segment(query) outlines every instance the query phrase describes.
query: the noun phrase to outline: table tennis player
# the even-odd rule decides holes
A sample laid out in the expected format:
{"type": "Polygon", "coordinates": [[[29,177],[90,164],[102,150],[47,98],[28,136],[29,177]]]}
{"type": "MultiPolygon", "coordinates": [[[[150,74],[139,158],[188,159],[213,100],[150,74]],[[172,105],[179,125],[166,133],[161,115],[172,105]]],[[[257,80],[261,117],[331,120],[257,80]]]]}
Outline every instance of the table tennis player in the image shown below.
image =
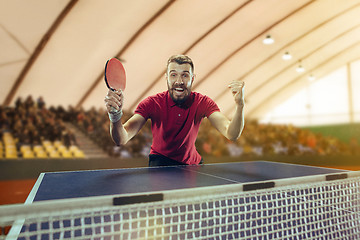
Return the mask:
{"type": "Polygon", "coordinates": [[[121,90],[115,91],[109,90],[105,98],[105,103],[110,119],[110,133],[113,140],[117,145],[124,145],[136,135],[144,125],[149,118],[151,120],[153,140],[149,156],[149,166],[189,165],[200,164],[204,161],[196,149],[195,144],[200,124],[203,118],[207,117],[213,126],[223,135],[228,139],[234,141],[240,137],[244,126],[244,115],[243,111],[244,103],[244,82],[240,81],[234,81],[228,86],[234,98],[236,104],[234,116],[230,121],[220,110],[215,102],[207,96],[191,90],[195,78],[193,61],[187,56],[183,55],[175,55],[170,57],[167,63],[166,79],[168,90],[146,98],[139,103],[134,114],[130,119],[123,124],[121,120],[124,95],[121,90]]]}

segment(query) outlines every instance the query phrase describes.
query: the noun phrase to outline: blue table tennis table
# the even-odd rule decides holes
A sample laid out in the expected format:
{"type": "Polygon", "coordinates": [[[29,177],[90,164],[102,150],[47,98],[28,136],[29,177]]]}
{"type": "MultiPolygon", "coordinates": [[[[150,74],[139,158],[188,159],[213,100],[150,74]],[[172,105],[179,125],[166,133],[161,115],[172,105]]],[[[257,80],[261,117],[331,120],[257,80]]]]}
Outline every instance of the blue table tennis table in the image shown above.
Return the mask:
{"type": "Polygon", "coordinates": [[[298,177],[346,172],[345,170],[333,169],[318,167],[263,161],[254,161],[252,162],[243,162],[195,165],[185,166],[181,165],[177,166],[140,168],[102,170],[58,172],[42,173],[39,177],[26,202],[29,203],[35,201],[61,199],[97,196],[119,194],[125,194],[147,192],[192,188],[240,183],[246,183],[298,177]]]}
{"type": "MultiPolygon", "coordinates": [[[[30,239],[32,234],[39,230],[41,235],[38,239],[192,239],[204,238],[209,239],[322,239],[344,239],[355,239],[360,236],[360,173],[343,170],[301,165],[262,161],[226,163],[183,166],[153,167],[81,171],[51,172],[41,174],[24,204],[36,211],[42,207],[49,208],[46,204],[51,204],[55,210],[74,205],[82,207],[93,202],[97,204],[100,198],[105,205],[100,204],[100,208],[80,210],[81,215],[85,210],[85,216],[51,216],[40,223],[22,221],[17,228],[19,233],[22,225],[21,234],[29,232],[30,239]]],[[[23,237],[15,239],[27,239],[23,237]]]]}

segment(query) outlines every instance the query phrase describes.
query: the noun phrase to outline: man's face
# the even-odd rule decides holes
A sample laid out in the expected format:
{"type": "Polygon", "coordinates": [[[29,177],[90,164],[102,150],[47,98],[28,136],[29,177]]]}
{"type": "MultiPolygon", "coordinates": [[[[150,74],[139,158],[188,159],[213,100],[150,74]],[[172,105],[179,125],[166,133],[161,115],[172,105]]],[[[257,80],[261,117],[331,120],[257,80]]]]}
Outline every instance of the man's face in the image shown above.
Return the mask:
{"type": "Polygon", "coordinates": [[[180,104],[186,101],[186,100],[189,96],[191,92],[192,82],[193,84],[194,77],[190,64],[178,64],[175,62],[171,62],[168,66],[167,73],[166,75],[169,93],[172,99],[175,103],[180,104]]]}

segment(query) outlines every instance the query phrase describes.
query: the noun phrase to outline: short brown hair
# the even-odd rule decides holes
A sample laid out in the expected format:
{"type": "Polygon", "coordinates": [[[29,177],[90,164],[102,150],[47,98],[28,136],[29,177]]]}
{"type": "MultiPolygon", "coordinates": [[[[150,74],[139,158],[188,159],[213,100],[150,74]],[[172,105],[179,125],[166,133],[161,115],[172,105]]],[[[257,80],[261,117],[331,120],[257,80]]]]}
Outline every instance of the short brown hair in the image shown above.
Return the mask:
{"type": "Polygon", "coordinates": [[[175,62],[180,65],[183,64],[190,64],[191,68],[192,68],[192,72],[194,72],[194,66],[193,62],[190,57],[189,57],[185,55],[174,55],[172,56],[168,59],[167,66],[168,67],[170,63],[175,62]]]}

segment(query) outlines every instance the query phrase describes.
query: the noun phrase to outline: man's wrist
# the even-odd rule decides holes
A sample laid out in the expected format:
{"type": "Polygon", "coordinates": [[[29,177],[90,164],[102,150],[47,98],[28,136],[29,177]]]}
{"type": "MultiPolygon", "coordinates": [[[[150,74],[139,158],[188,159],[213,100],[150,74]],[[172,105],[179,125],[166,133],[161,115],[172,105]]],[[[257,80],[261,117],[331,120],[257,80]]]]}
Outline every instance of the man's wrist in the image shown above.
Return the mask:
{"type": "Polygon", "coordinates": [[[239,108],[243,108],[245,104],[243,103],[245,102],[239,102],[241,103],[236,103],[237,107],[239,108]]]}
{"type": "Polygon", "coordinates": [[[122,110],[114,112],[110,112],[108,113],[110,121],[113,123],[118,122],[121,118],[123,114],[122,110]]]}

